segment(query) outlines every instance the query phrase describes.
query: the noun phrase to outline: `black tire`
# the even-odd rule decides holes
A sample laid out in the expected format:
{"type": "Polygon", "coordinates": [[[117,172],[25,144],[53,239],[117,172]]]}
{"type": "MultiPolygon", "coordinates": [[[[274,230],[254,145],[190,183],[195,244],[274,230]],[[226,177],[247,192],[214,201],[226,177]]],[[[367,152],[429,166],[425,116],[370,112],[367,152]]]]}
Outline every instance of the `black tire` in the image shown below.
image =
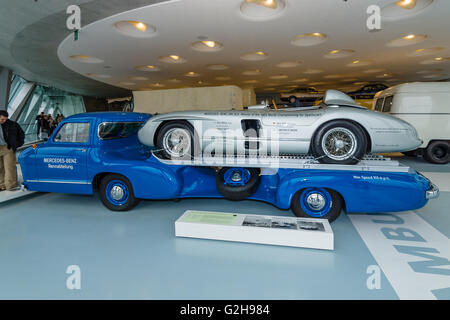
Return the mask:
{"type": "Polygon", "coordinates": [[[260,181],[259,170],[254,168],[223,168],[216,174],[216,185],[218,190],[226,199],[236,201],[245,199],[253,194],[257,189],[259,185],[260,181]],[[249,171],[250,177],[247,182],[243,185],[230,185],[225,183],[225,175],[228,170],[238,170],[241,169],[249,171]]]}
{"type": "Polygon", "coordinates": [[[329,122],[321,126],[314,135],[311,150],[313,155],[320,163],[335,164],[356,164],[362,159],[366,152],[368,142],[365,134],[362,128],[358,125],[352,122],[344,120],[337,120],[335,121],[329,122]],[[342,156],[342,159],[338,159],[338,155],[330,157],[322,147],[322,143],[323,139],[328,139],[333,131],[345,134],[354,145],[347,153],[342,156]]]}
{"type": "Polygon", "coordinates": [[[138,204],[139,200],[134,197],[134,192],[131,184],[128,179],[121,175],[117,174],[109,174],[103,178],[100,182],[99,188],[100,196],[102,203],[109,209],[113,211],[126,211],[130,210],[138,204]],[[125,197],[120,201],[114,201],[111,195],[111,192],[107,191],[111,188],[111,183],[113,186],[115,185],[120,187],[121,185],[126,191],[127,197],[125,197]]]}
{"type": "Polygon", "coordinates": [[[424,153],[424,157],[428,162],[436,164],[447,164],[450,160],[450,143],[446,141],[432,141],[425,150],[424,153]]]}
{"type": "Polygon", "coordinates": [[[333,190],[324,188],[306,188],[296,192],[291,201],[291,209],[295,216],[299,217],[308,218],[313,218],[328,219],[329,222],[332,222],[338,218],[344,205],[344,201],[339,193],[333,190]],[[326,214],[318,216],[311,215],[302,208],[301,202],[303,197],[307,194],[315,190],[324,190],[330,195],[331,201],[329,211],[326,211],[326,214]]]}
{"type": "Polygon", "coordinates": [[[159,151],[160,155],[165,159],[174,159],[179,160],[183,159],[188,160],[192,159],[194,156],[200,153],[199,139],[194,129],[190,123],[183,121],[171,121],[163,125],[158,132],[156,139],[156,146],[159,151]],[[170,153],[170,151],[165,148],[164,143],[165,135],[170,131],[175,129],[181,129],[187,131],[190,137],[190,147],[186,150],[182,149],[184,154],[177,156],[170,153]]]}

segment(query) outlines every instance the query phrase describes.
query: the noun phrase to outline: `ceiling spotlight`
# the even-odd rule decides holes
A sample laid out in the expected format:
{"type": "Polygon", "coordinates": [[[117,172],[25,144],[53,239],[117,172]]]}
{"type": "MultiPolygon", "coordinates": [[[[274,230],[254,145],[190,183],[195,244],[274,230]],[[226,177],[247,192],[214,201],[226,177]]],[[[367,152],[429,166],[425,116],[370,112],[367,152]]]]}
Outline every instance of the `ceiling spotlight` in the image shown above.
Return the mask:
{"type": "Polygon", "coordinates": [[[202,41],[202,43],[206,46],[210,48],[214,48],[216,46],[216,42],[214,41],[202,41]]]}
{"type": "Polygon", "coordinates": [[[246,0],[245,2],[249,3],[253,3],[257,5],[263,6],[270,9],[277,9],[278,5],[276,0],[246,0]]]}
{"type": "Polygon", "coordinates": [[[179,56],[175,55],[169,55],[169,57],[175,61],[179,60],[181,58],[179,56]]]}
{"type": "Polygon", "coordinates": [[[332,50],[331,52],[330,50],[330,54],[336,54],[341,50],[332,50]]]}
{"type": "Polygon", "coordinates": [[[142,22],[136,21],[128,21],[128,23],[132,25],[137,29],[140,31],[145,32],[147,28],[146,24],[142,22]]]}
{"type": "Polygon", "coordinates": [[[413,34],[409,34],[411,35],[408,35],[404,37],[403,38],[403,39],[408,40],[412,40],[416,38],[417,37],[413,34]]]}
{"type": "Polygon", "coordinates": [[[401,0],[394,3],[399,7],[403,9],[411,9],[415,8],[416,4],[416,0],[401,0]]]}
{"type": "Polygon", "coordinates": [[[442,57],[438,57],[434,59],[437,61],[441,61],[444,59],[442,57]]]}

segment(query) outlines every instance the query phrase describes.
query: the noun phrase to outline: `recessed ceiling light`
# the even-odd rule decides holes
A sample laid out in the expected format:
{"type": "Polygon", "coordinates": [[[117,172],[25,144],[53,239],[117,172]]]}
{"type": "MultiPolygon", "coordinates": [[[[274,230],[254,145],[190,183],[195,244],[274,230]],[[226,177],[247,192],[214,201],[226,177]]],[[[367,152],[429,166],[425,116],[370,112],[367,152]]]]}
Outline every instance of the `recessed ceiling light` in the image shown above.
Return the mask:
{"type": "Polygon", "coordinates": [[[199,77],[200,75],[200,74],[190,71],[192,72],[185,73],[184,76],[191,77],[199,77]]]}
{"type": "Polygon", "coordinates": [[[354,50],[348,49],[340,49],[336,50],[333,50],[323,56],[326,58],[331,59],[335,59],[344,58],[352,55],[356,52],[354,50]]]}
{"type": "Polygon", "coordinates": [[[375,73],[379,73],[384,71],[387,69],[381,68],[377,68],[373,69],[369,69],[362,72],[370,74],[375,73]]]}
{"type": "Polygon", "coordinates": [[[141,38],[145,38],[153,36],[156,34],[156,28],[146,23],[139,21],[126,20],[124,21],[119,21],[114,24],[116,30],[121,33],[128,36],[132,37],[141,38]]]}
{"type": "Polygon", "coordinates": [[[439,52],[445,50],[445,48],[443,47],[434,47],[432,48],[424,48],[418,49],[408,54],[408,56],[424,56],[438,53],[439,52]]]}
{"type": "Polygon", "coordinates": [[[211,70],[224,70],[229,69],[229,66],[228,65],[220,64],[214,64],[212,65],[208,65],[207,68],[211,70]]]}
{"type": "Polygon", "coordinates": [[[223,49],[223,44],[222,44],[219,42],[214,41],[210,40],[206,40],[204,41],[199,41],[192,43],[191,47],[195,50],[197,51],[206,52],[215,52],[219,51],[223,49]]]}
{"type": "Polygon", "coordinates": [[[264,60],[268,58],[268,54],[265,53],[261,51],[255,51],[257,52],[253,52],[241,55],[240,58],[247,61],[259,61],[264,60]]]}
{"type": "Polygon", "coordinates": [[[350,64],[347,64],[348,67],[360,67],[369,65],[373,63],[373,61],[371,60],[358,60],[360,59],[352,61],[350,64]]]}
{"type": "Polygon", "coordinates": [[[400,38],[389,41],[386,45],[386,46],[391,47],[400,47],[412,45],[420,43],[426,40],[428,36],[423,34],[419,35],[413,34],[409,34],[400,38]]]}
{"type": "Polygon", "coordinates": [[[157,83],[155,83],[150,86],[157,87],[165,87],[165,85],[163,84],[157,83]]]}
{"type": "Polygon", "coordinates": [[[71,59],[79,62],[88,63],[100,63],[105,62],[102,60],[91,56],[83,55],[74,55],[70,56],[71,59]]]}
{"type": "Polygon", "coordinates": [[[412,17],[420,13],[431,5],[431,4],[436,1],[432,0],[400,0],[392,3],[383,7],[381,11],[381,15],[383,20],[389,21],[393,21],[407,18],[412,17]]]}
{"type": "Polygon", "coordinates": [[[386,73],[376,76],[376,78],[392,78],[394,75],[393,74],[386,73]]]}
{"type": "Polygon", "coordinates": [[[281,75],[276,75],[268,77],[271,79],[284,79],[288,78],[288,75],[280,74],[281,75]]]}
{"type": "Polygon", "coordinates": [[[157,67],[153,65],[145,65],[141,66],[137,66],[136,69],[140,71],[150,72],[154,72],[159,71],[161,70],[157,67]]]}
{"type": "Polygon", "coordinates": [[[277,9],[278,5],[277,1],[273,0],[245,0],[245,2],[249,3],[253,3],[258,5],[263,6],[270,9],[277,9]]]}
{"type": "Polygon", "coordinates": [[[276,65],[276,67],[283,68],[293,68],[301,65],[301,61],[285,61],[287,62],[282,62],[276,65]]]}
{"type": "Polygon", "coordinates": [[[416,5],[416,0],[401,0],[394,3],[400,8],[407,9],[413,9],[416,5]]]}
{"type": "Polygon", "coordinates": [[[260,21],[265,20],[269,20],[280,16],[283,12],[286,6],[284,0],[244,0],[240,7],[240,11],[242,16],[250,20],[258,20],[260,21]]]}
{"type": "Polygon", "coordinates": [[[305,78],[300,78],[298,79],[292,80],[292,82],[297,83],[307,82],[309,79],[305,78]]]}
{"type": "Polygon", "coordinates": [[[435,57],[437,58],[426,60],[419,63],[424,64],[431,64],[442,63],[448,61],[450,61],[450,57],[435,57]]]}
{"type": "Polygon", "coordinates": [[[177,55],[170,55],[166,56],[163,56],[159,57],[159,61],[167,63],[178,64],[186,62],[187,61],[183,58],[177,55]]]}
{"type": "Polygon", "coordinates": [[[323,73],[324,71],[320,69],[308,69],[302,72],[305,74],[316,74],[323,73]]]}
{"type": "Polygon", "coordinates": [[[257,69],[255,70],[249,70],[242,72],[242,74],[248,76],[259,75],[261,74],[261,70],[257,69]]]}
{"type": "Polygon", "coordinates": [[[328,37],[324,34],[315,32],[317,33],[312,33],[302,34],[295,37],[291,42],[292,45],[297,46],[312,46],[320,44],[326,41],[328,37]]]}
{"type": "Polygon", "coordinates": [[[148,78],[147,77],[137,76],[130,76],[129,78],[130,80],[143,81],[148,80],[148,78]]]}

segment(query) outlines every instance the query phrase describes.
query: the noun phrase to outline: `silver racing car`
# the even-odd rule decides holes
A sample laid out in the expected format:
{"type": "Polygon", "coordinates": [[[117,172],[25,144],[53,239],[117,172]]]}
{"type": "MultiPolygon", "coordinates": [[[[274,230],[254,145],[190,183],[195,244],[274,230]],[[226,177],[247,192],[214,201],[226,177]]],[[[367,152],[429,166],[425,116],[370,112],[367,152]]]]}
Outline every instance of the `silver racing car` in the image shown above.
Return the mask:
{"type": "Polygon", "coordinates": [[[417,131],[409,123],[385,114],[368,110],[356,104],[354,100],[340,91],[330,90],[325,93],[323,103],[318,106],[277,110],[261,109],[238,111],[187,111],[162,114],[151,117],[138,132],[139,140],[145,145],[159,149],[161,156],[170,159],[184,159],[201,155],[234,154],[255,155],[311,154],[321,163],[344,164],[355,164],[367,153],[401,152],[417,149],[421,144],[417,131]]]}

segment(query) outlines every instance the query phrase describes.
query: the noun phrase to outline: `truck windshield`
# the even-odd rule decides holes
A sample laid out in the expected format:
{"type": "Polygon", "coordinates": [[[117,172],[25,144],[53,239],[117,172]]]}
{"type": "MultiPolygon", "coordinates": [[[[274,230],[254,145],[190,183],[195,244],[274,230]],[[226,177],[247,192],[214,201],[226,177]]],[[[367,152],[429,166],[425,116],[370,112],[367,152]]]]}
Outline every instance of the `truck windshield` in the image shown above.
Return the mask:
{"type": "Polygon", "coordinates": [[[99,125],[98,132],[98,137],[103,140],[125,138],[130,136],[136,133],[143,123],[141,122],[104,122],[99,125]]]}

